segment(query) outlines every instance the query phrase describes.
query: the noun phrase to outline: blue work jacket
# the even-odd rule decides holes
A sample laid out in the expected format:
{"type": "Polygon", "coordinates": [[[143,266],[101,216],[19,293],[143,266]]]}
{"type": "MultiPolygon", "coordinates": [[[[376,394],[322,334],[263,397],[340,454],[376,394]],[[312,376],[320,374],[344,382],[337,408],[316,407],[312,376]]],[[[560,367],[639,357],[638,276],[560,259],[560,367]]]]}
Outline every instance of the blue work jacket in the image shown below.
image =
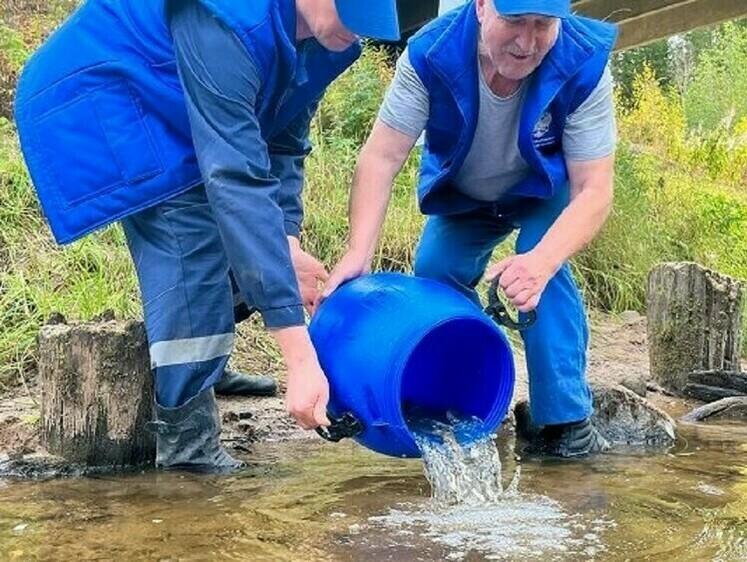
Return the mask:
{"type": "MultiPolygon", "coordinates": [[[[166,0],[87,0],[70,17],[28,61],[18,83],[15,115],[24,157],[45,214],[58,243],[68,243],[96,229],[181,193],[202,182],[193,146],[187,113],[166,16],[166,0]]],[[[260,69],[263,85],[257,114],[267,145],[318,99],[326,87],[361,54],[359,43],[340,53],[330,52],[317,43],[307,53],[305,65],[309,80],[291,89],[297,64],[295,0],[201,0],[202,4],[236,34],[260,69]]]]}

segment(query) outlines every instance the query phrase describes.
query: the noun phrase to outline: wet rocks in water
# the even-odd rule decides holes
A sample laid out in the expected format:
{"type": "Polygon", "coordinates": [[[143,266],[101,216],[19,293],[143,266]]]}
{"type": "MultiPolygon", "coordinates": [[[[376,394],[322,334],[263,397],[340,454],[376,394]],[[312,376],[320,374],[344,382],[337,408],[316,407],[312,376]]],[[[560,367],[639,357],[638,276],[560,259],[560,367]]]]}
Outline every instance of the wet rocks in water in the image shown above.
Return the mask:
{"type": "Polygon", "coordinates": [[[0,454],[0,478],[12,478],[42,480],[63,477],[79,477],[88,474],[96,474],[105,472],[112,468],[96,467],[87,467],[70,463],[61,457],[40,453],[34,453],[25,455],[14,455],[0,454]]]}
{"type": "Polygon", "coordinates": [[[693,410],[681,418],[682,421],[691,422],[702,421],[708,419],[734,419],[747,420],[747,396],[741,397],[731,397],[712,402],[693,410]]]}
{"type": "Polygon", "coordinates": [[[725,398],[745,395],[743,392],[732,389],[708,385],[688,383],[685,386],[683,390],[683,394],[688,397],[705,402],[713,402],[725,398]]]}
{"type": "MultiPolygon", "coordinates": [[[[675,441],[675,422],[669,415],[654,406],[634,392],[621,386],[594,385],[592,389],[594,396],[594,410],[592,422],[601,434],[613,445],[654,446],[669,446],[675,441]]],[[[515,412],[518,436],[530,441],[536,437],[540,428],[532,424],[529,416],[527,403],[523,401],[516,404],[515,412]]]]}
{"type": "Polygon", "coordinates": [[[700,384],[730,389],[747,396],[747,374],[736,371],[711,370],[709,371],[697,371],[688,375],[688,382],[694,384],[700,384]]]}
{"type": "Polygon", "coordinates": [[[695,409],[684,416],[681,420],[692,422],[708,419],[747,419],[747,374],[736,371],[711,370],[694,372],[688,375],[688,383],[683,391],[689,396],[709,403],[704,406],[695,409]]]}
{"type": "Polygon", "coordinates": [[[676,435],[675,429],[676,425],[674,421],[670,416],[635,393],[621,386],[594,385],[592,389],[594,396],[594,413],[592,417],[592,422],[601,433],[614,445],[634,445],[665,446],[673,443],[676,435]]]}

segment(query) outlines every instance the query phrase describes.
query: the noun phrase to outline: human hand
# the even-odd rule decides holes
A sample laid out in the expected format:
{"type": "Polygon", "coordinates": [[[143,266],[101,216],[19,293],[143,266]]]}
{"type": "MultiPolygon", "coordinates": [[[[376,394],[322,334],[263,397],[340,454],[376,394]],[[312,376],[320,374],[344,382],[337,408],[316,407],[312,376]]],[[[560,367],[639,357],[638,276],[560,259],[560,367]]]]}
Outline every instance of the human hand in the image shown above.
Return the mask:
{"type": "Polygon", "coordinates": [[[537,308],[543,291],[549,280],[559,268],[550,260],[533,251],[508,257],[488,268],[485,277],[489,282],[498,277],[500,287],[513,306],[521,312],[529,312],[537,308]]]}
{"type": "Polygon", "coordinates": [[[304,307],[310,314],[313,313],[314,305],[318,298],[319,288],[320,284],[325,283],[328,279],[329,275],[324,265],[313,256],[302,249],[298,240],[293,237],[289,237],[289,242],[291,257],[304,307]]]}
{"type": "Polygon", "coordinates": [[[288,378],[286,394],[286,409],[303,429],[314,429],[320,426],[330,426],[330,421],[327,416],[326,411],[329,399],[329,384],[316,358],[301,364],[288,366],[288,378]]]}
{"type": "Polygon", "coordinates": [[[329,385],[327,379],[322,370],[306,326],[293,326],[270,330],[279,345],[287,371],[286,409],[303,429],[313,429],[321,425],[328,426],[330,422],[326,414],[326,410],[329,399],[329,385]]]}
{"type": "Polygon", "coordinates": [[[370,260],[364,255],[358,252],[348,251],[333,269],[323,289],[318,293],[316,302],[314,303],[313,310],[316,311],[322,300],[328,297],[336,289],[347,280],[353,279],[370,272],[370,260]]]}

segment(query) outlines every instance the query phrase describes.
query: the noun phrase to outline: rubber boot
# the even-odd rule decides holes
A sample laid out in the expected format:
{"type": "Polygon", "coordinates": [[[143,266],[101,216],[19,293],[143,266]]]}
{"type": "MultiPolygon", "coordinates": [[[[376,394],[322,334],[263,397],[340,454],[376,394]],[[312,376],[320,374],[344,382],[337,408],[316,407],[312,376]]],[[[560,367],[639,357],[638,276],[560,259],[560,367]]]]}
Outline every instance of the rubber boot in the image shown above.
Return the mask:
{"type": "Polygon", "coordinates": [[[586,457],[606,451],[610,448],[610,444],[599,432],[588,418],[577,422],[564,424],[543,426],[538,437],[530,447],[531,452],[559,458],[579,458],[586,457]]]}
{"type": "Polygon", "coordinates": [[[148,428],[155,433],[157,446],[156,467],[168,470],[184,470],[198,472],[211,472],[223,473],[233,471],[246,465],[242,462],[232,457],[220,443],[221,423],[213,388],[207,388],[183,405],[175,408],[166,408],[156,404],[156,421],[149,423],[148,428]]]}
{"type": "Polygon", "coordinates": [[[277,392],[277,386],[276,382],[272,377],[264,375],[247,375],[226,369],[220,379],[215,383],[214,388],[216,394],[221,395],[252,396],[274,396],[277,392]]]}

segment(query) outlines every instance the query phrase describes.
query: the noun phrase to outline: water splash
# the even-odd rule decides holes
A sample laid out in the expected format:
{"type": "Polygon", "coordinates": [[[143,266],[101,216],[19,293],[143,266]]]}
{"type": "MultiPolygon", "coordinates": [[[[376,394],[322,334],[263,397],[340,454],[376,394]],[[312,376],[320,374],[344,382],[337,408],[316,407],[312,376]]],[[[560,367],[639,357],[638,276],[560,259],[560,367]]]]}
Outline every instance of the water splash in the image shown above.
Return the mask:
{"type": "Polygon", "coordinates": [[[616,527],[616,523],[605,517],[590,518],[580,514],[568,514],[559,502],[544,496],[533,494],[518,494],[514,496],[505,495],[496,503],[481,505],[456,505],[446,506],[433,502],[419,506],[400,506],[381,516],[369,517],[369,523],[389,529],[392,546],[402,543],[404,537],[416,535],[449,549],[448,559],[456,560],[471,559],[504,560],[566,560],[570,559],[593,560],[608,550],[603,539],[606,530],[616,527]]]}
{"type": "Polygon", "coordinates": [[[449,415],[445,421],[421,418],[411,421],[410,425],[423,457],[425,474],[432,488],[432,500],[421,506],[401,506],[385,515],[369,518],[370,523],[393,529],[395,536],[418,535],[450,549],[449,559],[460,560],[475,552],[490,560],[553,560],[573,555],[589,561],[606,550],[602,540],[602,532],[616,524],[605,518],[590,519],[580,515],[569,515],[557,501],[544,496],[519,493],[520,470],[518,466],[509,486],[502,486],[502,466],[494,438],[479,419],[460,419],[449,415]]]}
{"type": "Polygon", "coordinates": [[[450,416],[450,424],[431,419],[422,419],[412,424],[413,434],[423,457],[425,474],[432,488],[432,496],[439,504],[454,505],[481,505],[498,501],[504,493],[501,478],[502,468],[500,458],[492,436],[486,431],[483,422],[476,418],[461,420],[450,416]]]}

